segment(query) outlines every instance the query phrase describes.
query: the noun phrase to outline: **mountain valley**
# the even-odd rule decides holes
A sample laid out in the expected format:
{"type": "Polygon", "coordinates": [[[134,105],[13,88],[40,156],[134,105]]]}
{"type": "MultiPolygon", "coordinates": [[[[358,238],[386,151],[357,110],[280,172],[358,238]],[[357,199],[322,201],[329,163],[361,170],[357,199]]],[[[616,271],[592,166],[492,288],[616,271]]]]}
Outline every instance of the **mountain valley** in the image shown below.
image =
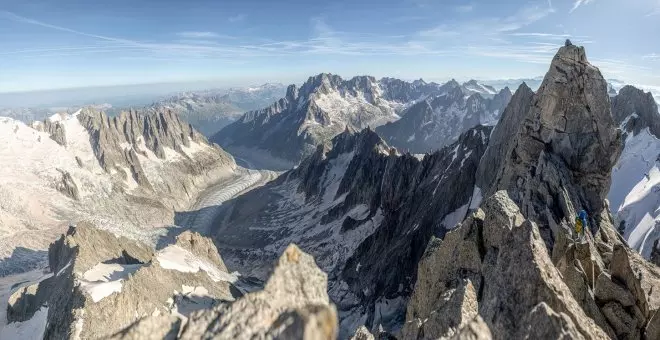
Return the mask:
{"type": "Polygon", "coordinates": [[[7,117],[0,117],[0,240],[0,339],[544,339],[660,339],[660,267],[659,205],[660,114],[654,95],[632,86],[619,86],[605,79],[598,68],[587,60],[585,49],[567,42],[552,59],[546,75],[530,84],[508,80],[492,85],[479,81],[437,83],[362,76],[346,79],[325,72],[309,78],[302,86],[272,84],[250,89],[185,93],[140,108],[109,115],[99,107],[84,107],[70,113],[57,113],[29,123],[7,117]],[[577,217],[585,210],[583,233],[576,234],[577,217]]]}

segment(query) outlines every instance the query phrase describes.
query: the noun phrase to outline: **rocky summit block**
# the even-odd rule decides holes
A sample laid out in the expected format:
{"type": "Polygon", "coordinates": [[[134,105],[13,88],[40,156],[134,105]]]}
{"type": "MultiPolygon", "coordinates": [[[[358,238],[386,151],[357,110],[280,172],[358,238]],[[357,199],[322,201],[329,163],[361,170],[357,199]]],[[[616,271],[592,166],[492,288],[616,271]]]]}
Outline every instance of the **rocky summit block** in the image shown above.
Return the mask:
{"type": "MultiPolygon", "coordinates": [[[[600,216],[605,206],[604,202],[611,183],[611,171],[622,151],[622,137],[612,117],[606,82],[599,70],[588,62],[583,47],[568,45],[560,48],[553,60],[542,84],[536,94],[524,84],[518,89],[493,132],[487,152],[482,159],[478,172],[478,185],[487,197],[500,190],[507,190],[511,198],[521,209],[524,216],[538,222],[543,238],[551,249],[557,227],[562,223],[571,224],[578,211],[584,209],[593,217],[600,216]]],[[[600,222],[594,217],[589,223],[596,231],[600,222]]]]}

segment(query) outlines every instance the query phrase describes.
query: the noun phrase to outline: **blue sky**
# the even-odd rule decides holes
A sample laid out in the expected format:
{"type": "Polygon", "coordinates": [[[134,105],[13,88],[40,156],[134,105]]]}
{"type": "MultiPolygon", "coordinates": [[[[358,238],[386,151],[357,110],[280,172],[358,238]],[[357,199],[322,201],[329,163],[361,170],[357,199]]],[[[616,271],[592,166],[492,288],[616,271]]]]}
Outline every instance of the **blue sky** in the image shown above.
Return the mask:
{"type": "Polygon", "coordinates": [[[300,83],[313,74],[329,72],[348,77],[360,74],[429,80],[522,78],[543,75],[554,53],[567,37],[587,48],[588,57],[610,78],[616,78],[637,84],[660,86],[660,0],[586,0],[492,1],[439,0],[261,1],[248,0],[236,1],[42,0],[0,0],[0,92],[8,92],[92,86],[170,82],[213,81],[219,85],[236,86],[267,82],[300,83]]]}

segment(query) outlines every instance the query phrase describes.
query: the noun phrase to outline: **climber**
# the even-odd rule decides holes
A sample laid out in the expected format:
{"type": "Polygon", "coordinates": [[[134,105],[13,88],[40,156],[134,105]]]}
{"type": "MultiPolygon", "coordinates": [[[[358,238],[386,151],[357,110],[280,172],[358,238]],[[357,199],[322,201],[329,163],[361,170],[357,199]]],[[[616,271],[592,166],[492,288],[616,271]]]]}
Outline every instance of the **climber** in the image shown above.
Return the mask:
{"type": "Polygon", "coordinates": [[[581,210],[576,217],[575,224],[575,231],[577,235],[578,238],[581,242],[584,241],[585,231],[586,226],[587,228],[587,214],[585,210],[581,210]]]}

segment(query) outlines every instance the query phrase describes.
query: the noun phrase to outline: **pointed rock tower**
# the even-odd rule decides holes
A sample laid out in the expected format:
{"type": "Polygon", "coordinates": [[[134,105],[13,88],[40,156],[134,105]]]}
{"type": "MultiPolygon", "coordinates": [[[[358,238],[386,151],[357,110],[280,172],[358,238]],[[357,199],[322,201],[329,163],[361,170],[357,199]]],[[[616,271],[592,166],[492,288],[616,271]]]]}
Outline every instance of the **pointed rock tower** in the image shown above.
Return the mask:
{"type": "MultiPolygon", "coordinates": [[[[519,205],[524,216],[538,222],[544,239],[551,250],[554,239],[550,232],[564,221],[571,222],[577,211],[584,209],[592,216],[599,216],[604,207],[604,201],[610,185],[612,169],[622,151],[622,140],[611,114],[610,99],[607,93],[607,84],[599,70],[588,62],[583,47],[568,45],[560,48],[553,60],[542,84],[535,95],[524,83],[520,86],[495,129],[489,147],[480,164],[477,184],[487,197],[500,190],[506,190],[511,198],[519,205]]],[[[591,225],[598,227],[598,221],[592,221],[591,225]]]]}

